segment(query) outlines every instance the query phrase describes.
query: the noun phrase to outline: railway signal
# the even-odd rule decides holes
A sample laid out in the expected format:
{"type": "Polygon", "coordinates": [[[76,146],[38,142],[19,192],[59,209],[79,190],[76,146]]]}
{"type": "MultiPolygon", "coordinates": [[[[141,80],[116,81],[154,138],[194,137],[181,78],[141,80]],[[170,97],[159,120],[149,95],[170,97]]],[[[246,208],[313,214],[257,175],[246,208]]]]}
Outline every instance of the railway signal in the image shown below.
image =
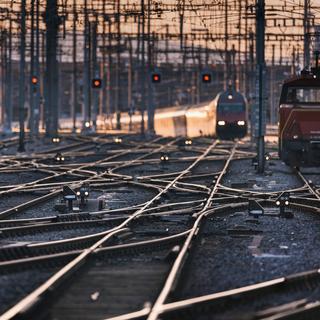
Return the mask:
{"type": "Polygon", "coordinates": [[[91,84],[92,88],[96,89],[100,89],[102,86],[102,80],[99,78],[95,78],[91,80],[93,81],[92,82],[91,84]]]}
{"type": "Polygon", "coordinates": [[[31,78],[31,82],[33,85],[37,85],[38,83],[38,77],[36,76],[32,76],[31,78]]]}
{"type": "Polygon", "coordinates": [[[90,188],[88,183],[83,183],[85,184],[82,184],[76,194],[79,198],[80,196],[80,203],[83,207],[84,206],[87,198],[88,198],[89,194],[90,188]]]}
{"type": "Polygon", "coordinates": [[[276,204],[280,209],[280,216],[282,216],[288,218],[292,218],[293,216],[291,212],[286,212],[286,207],[288,207],[290,203],[290,193],[288,192],[284,192],[280,194],[280,195],[276,200],[276,204]]]}
{"type": "Polygon", "coordinates": [[[151,81],[154,83],[160,83],[161,81],[161,77],[160,73],[152,73],[151,77],[151,81]]]}
{"type": "Polygon", "coordinates": [[[59,163],[64,162],[65,159],[64,156],[63,157],[61,153],[57,153],[55,157],[55,161],[59,163]]]}
{"type": "Polygon", "coordinates": [[[161,162],[165,162],[169,160],[169,158],[167,154],[161,154],[160,158],[161,162]]]}
{"type": "Polygon", "coordinates": [[[212,79],[212,77],[210,73],[203,73],[202,76],[202,82],[205,83],[211,83],[212,79]]]}

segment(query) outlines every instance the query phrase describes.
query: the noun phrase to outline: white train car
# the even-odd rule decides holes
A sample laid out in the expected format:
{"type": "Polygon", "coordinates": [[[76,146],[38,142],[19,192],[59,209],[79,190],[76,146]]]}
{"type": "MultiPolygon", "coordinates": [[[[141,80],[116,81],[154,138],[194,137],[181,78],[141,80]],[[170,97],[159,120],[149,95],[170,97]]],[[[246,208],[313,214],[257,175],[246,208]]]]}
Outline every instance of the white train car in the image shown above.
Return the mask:
{"type": "MultiPolygon", "coordinates": [[[[183,136],[193,137],[202,136],[218,136],[222,138],[233,138],[242,137],[246,134],[247,126],[246,111],[247,107],[245,98],[239,92],[228,90],[217,95],[215,99],[210,102],[203,103],[192,106],[179,106],[157,109],[154,118],[154,127],[156,134],[164,136],[172,136],[170,137],[183,136]]],[[[141,113],[136,113],[130,117],[127,113],[121,113],[121,128],[125,130],[129,130],[131,120],[131,130],[134,132],[140,132],[141,124],[141,113]]],[[[101,119],[97,122],[99,129],[109,129],[116,128],[116,118],[115,116],[110,119],[101,119]]],[[[147,127],[148,117],[145,111],[144,116],[145,127],[147,127]]]]}

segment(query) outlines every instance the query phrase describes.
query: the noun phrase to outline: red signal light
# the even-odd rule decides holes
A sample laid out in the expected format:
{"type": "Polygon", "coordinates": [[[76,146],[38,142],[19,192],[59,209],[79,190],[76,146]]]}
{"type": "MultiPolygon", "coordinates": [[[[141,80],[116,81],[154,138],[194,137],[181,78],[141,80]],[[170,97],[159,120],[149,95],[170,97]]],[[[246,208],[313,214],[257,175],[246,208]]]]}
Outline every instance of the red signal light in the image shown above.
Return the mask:
{"type": "Polygon", "coordinates": [[[211,74],[206,73],[202,75],[202,82],[206,83],[210,83],[211,81],[211,74]]]}
{"type": "Polygon", "coordinates": [[[96,79],[92,79],[92,88],[101,88],[102,84],[102,80],[98,78],[94,78],[96,79]]]}
{"type": "Polygon", "coordinates": [[[159,73],[153,73],[152,76],[152,82],[155,83],[160,83],[161,81],[161,77],[159,73]]]}
{"type": "Polygon", "coordinates": [[[36,76],[32,76],[31,81],[33,85],[36,85],[38,82],[38,78],[36,76]]]}

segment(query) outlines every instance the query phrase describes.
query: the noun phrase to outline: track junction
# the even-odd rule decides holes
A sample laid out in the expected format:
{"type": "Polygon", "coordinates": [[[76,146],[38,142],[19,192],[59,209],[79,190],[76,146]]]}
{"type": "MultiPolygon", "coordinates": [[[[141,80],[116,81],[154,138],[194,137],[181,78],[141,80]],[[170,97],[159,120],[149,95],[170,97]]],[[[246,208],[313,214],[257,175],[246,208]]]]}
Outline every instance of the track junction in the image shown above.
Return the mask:
{"type": "Polygon", "coordinates": [[[316,249],[320,241],[318,228],[319,224],[320,176],[315,168],[292,170],[277,160],[274,145],[269,144],[268,167],[264,176],[254,173],[255,155],[248,141],[221,141],[203,137],[194,139],[157,137],[148,139],[135,135],[98,135],[88,136],[61,137],[56,145],[43,139],[36,142],[28,141],[26,154],[15,155],[16,139],[1,142],[0,185],[1,208],[0,217],[0,239],[1,319],[20,318],[31,319],[82,319],[134,319],[294,319],[317,318],[320,302],[318,260],[316,249]],[[85,186],[89,194],[81,200],[80,192],[85,186]]]}

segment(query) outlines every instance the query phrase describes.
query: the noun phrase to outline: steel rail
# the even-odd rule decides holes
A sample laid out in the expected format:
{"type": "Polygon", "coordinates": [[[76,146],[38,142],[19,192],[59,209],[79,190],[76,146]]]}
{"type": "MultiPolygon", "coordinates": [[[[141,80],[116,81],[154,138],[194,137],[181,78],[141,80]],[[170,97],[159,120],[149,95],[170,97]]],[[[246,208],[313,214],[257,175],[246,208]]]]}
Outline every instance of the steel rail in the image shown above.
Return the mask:
{"type": "Polygon", "coordinates": [[[84,259],[94,250],[101,245],[113,235],[124,230],[129,230],[125,228],[129,223],[144,213],[144,210],[148,208],[152,204],[156,201],[160,199],[162,195],[166,193],[179,179],[191,171],[191,169],[197,165],[199,161],[200,161],[217,145],[218,141],[214,141],[206,150],[203,154],[196,159],[190,166],[183,171],[174,179],[163,189],[154,197],[148,201],[145,205],[132,214],[123,222],[108,231],[103,238],[99,240],[88,249],[84,249],[82,253],[61,269],[47,281],[45,283],[29,294],[14,306],[11,308],[0,317],[1,320],[9,319],[14,316],[17,315],[31,305],[39,300],[39,296],[45,292],[62,278],[64,278],[74,270],[78,268],[79,263],[83,263],[84,259]]]}
{"type": "Polygon", "coordinates": [[[126,230],[124,229],[118,229],[106,235],[90,247],[83,250],[81,254],[80,254],[52,276],[48,280],[35,290],[20,301],[14,306],[0,316],[0,320],[5,320],[10,319],[17,315],[24,310],[31,307],[35,302],[39,301],[41,295],[54,285],[57,285],[58,281],[62,281],[66,276],[74,272],[94,251],[96,249],[107,241],[115,235],[126,230]]]}
{"type": "MultiPolygon", "coordinates": [[[[57,195],[61,192],[61,188],[53,191],[48,194],[43,196],[39,198],[34,199],[26,203],[18,205],[13,208],[8,209],[4,211],[0,212],[0,219],[7,217],[12,214],[17,213],[24,209],[32,206],[43,201],[53,197],[57,195]]],[[[43,178],[45,179],[40,179],[31,183],[23,184],[16,188],[4,191],[0,191],[0,197],[2,193],[3,194],[7,194],[11,192],[15,192],[18,190],[23,190],[27,186],[36,186],[40,182],[47,178],[43,178]]],[[[54,177],[63,176],[63,175],[71,173],[80,169],[87,168],[88,165],[82,165],[77,169],[73,169],[69,171],[58,174],[56,176],[52,176],[48,177],[50,179],[54,177]]],[[[79,184],[70,183],[71,187],[77,187],[81,183],[87,182],[92,180],[92,178],[98,178],[104,175],[106,173],[101,173],[93,177],[83,180],[79,184]]],[[[93,167],[98,163],[107,159],[112,159],[117,155],[113,155],[105,159],[99,160],[89,165],[89,167],[93,167]]],[[[122,152],[121,155],[130,153],[130,149],[122,152]]],[[[136,147],[135,149],[138,149],[147,144],[143,144],[136,147]]],[[[149,143],[149,144],[160,139],[158,138],[149,143]]],[[[173,143],[172,141],[168,143],[173,143]]],[[[159,148],[162,149],[163,146],[159,148]]]]}
{"type": "Polygon", "coordinates": [[[148,320],[156,320],[161,312],[164,304],[169,294],[172,289],[174,284],[177,280],[179,274],[180,274],[183,263],[186,258],[189,247],[190,248],[192,241],[199,230],[200,223],[202,219],[205,215],[208,208],[210,207],[214,197],[218,189],[219,184],[228,167],[230,162],[234,155],[238,143],[235,143],[225,164],[223,169],[219,175],[212,190],[210,195],[207,200],[202,210],[196,214],[197,218],[191,230],[172,267],[166,280],[164,285],[149,314],[148,320]]]}
{"type": "MultiPolygon", "coordinates": [[[[14,188],[4,191],[0,191],[0,196],[3,194],[7,194],[11,192],[15,192],[18,191],[26,186],[32,186],[37,184],[37,183],[45,181],[49,179],[56,178],[63,175],[70,174],[77,171],[88,168],[93,167],[97,164],[99,164],[103,162],[103,161],[107,161],[114,158],[120,155],[118,154],[110,156],[109,156],[104,159],[101,159],[88,165],[89,164],[81,164],[78,168],[70,169],[70,170],[59,173],[54,176],[47,177],[33,181],[29,183],[26,183],[14,188]]],[[[144,145],[148,145],[153,142],[158,140],[161,138],[156,138],[151,142],[142,144],[142,145],[138,145],[135,149],[135,150],[139,149],[144,145]]],[[[127,154],[131,152],[131,150],[126,150],[121,153],[119,154],[124,155],[127,154]]],[[[162,148],[163,147],[158,148],[161,150],[162,148]]],[[[1,212],[0,215],[1,217],[1,212]]]]}
{"type": "Polygon", "coordinates": [[[300,170],[296,169],[295,171],[296,173],[305,184],[306,186],[309,190],[311,194],[315,196],[319,201],[320,199],[320,194],[317,193],[316,190],[313,189],[309,182],[301,172],[300,170]]]}

